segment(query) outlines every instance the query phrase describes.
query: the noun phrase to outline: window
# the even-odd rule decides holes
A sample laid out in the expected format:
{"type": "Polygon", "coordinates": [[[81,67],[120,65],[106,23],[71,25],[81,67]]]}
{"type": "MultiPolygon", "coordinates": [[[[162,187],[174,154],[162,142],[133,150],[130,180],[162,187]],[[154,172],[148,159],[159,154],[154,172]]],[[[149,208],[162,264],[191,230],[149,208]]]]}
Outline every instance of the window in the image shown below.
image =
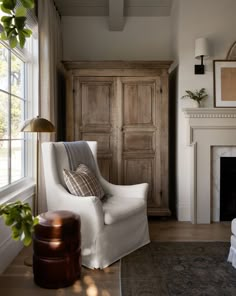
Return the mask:
{"type": "Polygon", "coordinates": [[[11,52],[12,51],[2,44],[0,44],[0,188],[19,180],[25,176],[24,153],[24,140],[20,131],[20,126],[25,117],[26,102],[25,91],[25,79],[26,77],[25,64],[21,59],[11,52]]]}
{"type": "Polygon", "coordinates": [[[0,42],[0,198],[5,197],[25,183],[29,178],[27,177],[33,177],[35,169],[34,154],[34,137],[20,132],[20,128],[25,119],[33,117],[33,114],[37,114],[38,88],[38,74],[37,35],[36,38],[31,38],[27,43],[24,50],[10,50],[6,44],[0,42]]]}

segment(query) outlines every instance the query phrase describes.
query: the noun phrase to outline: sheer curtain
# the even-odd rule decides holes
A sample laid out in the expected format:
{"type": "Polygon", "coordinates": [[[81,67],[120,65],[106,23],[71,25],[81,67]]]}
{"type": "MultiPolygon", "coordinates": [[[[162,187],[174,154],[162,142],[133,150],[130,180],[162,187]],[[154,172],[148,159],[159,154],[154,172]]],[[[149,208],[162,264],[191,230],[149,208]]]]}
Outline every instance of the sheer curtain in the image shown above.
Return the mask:
{"type": "MultiPolygon", "coordinates": [[[[51,121],[55,126],[57,131],[58,97],[58,79],[59,75],[62,71],[61,61],[62,57],[62,48],[61,25],[60,17],[57,11],[53,0],[38,0],[38,15],[39,37],[39,112],[39,116],[43,117],[51,121]]],[[[46,203],[44,185],[44,179],[42,167],[42,160],[40,156],[39,174],[40,178],[39,183],[39,194],[38,199],[39,203],[38,207],[39,209],[39,213],[46,211],[46,203]]],[[[40,134],[41,138],[41,142],[48,141],[55,141],[57,138],[57,132],[55,133],[49,134],[44,133],[40,134]]]]}

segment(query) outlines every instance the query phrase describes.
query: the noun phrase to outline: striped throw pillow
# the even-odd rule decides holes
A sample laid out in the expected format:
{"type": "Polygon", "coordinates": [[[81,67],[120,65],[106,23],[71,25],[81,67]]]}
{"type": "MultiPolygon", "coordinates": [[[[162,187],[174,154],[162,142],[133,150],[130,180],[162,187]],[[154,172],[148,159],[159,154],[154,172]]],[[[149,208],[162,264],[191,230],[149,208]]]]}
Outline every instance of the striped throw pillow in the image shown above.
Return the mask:
{"type": "Polygon", "coordinates": [[[70,193],[74,195],[86,197],[84,196],[95,196],[99,198],[100,199],[102,199],[104,195],[104,191],[97,178],[86,165],[82,164],[80,164],[76,170],[77,171],[72,171],[65,169],[63,170],[63,174],[65,182],[70,193]]]}

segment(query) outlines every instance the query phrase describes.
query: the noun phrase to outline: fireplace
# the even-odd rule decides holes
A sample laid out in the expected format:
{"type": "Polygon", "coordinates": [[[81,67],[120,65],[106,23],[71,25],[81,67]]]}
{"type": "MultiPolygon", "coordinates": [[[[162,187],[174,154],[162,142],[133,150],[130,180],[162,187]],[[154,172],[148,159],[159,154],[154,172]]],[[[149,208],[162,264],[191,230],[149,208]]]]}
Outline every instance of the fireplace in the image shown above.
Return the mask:
{"type": "Polygon", "coordinates": [[[236,157],[221,157],[220,160],[220,221],[230,221],[234,218],[236,218],[236,157]]]}
{"type": "MultiPolygon", "coordinates": [[[[197,223],[201,224],[208,223],[212,221],[218,221],[221,219],[220,206],[220,163],[219,159],[226,156],[230,158],[236,157],[236,108],[190,108],[184,110],[187,121],[186,129],[187,135],[186,142],[189,149],[189,165],[187,169],[188,182],[189,186],[189,202],[190,215],[192,223],[197,223]]],[[[188,203],[181,197],[180,202],[182,207],[188,203]]],[[[236,175],[233,181],[236,185],[236,175]]],[[[232,215],[236,216],[235,211],[232,215]]],[[[187,200],[187,194],[184,198],[187,200]]]]}

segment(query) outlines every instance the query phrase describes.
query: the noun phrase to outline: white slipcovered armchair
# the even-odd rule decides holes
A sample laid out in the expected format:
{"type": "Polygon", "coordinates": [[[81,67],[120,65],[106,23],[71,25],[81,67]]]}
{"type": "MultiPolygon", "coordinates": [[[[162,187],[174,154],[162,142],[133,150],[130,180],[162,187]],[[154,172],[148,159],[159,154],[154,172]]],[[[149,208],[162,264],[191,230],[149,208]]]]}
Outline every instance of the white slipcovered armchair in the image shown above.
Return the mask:
{"type": "Polygon", "coordinates": [[[103,200],[98,199],[96,196],[80,197],[70,194],[67,189],[63,177],[63,169],[70,169],[68,155],[63,142],[42,143],[42,148],[44,169],[46,192],[48,210],[67,210],[72,211],[80,215],[81,221],[82,251],[82,264],[90,268],[104,268],[124,256],[142,246],[150,242],[149,235],[146,208],[146,203],[148,188],[148,184],[142,184],[126,186],[116,185],[107,182],[101,175],[97,163],[97,142],[87,142],[95,159],[96,169],[95,173],[108,197],[103,200]]]}

